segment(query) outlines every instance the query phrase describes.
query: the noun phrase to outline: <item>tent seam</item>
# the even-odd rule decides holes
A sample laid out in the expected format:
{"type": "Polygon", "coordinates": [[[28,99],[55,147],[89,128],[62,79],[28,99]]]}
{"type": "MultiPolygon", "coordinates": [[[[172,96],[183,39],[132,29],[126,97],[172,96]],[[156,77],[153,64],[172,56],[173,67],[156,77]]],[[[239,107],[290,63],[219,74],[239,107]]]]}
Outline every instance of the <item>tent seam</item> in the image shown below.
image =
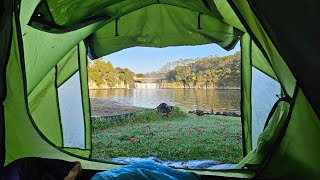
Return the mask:
{"type": "Polygon", "coordinates": [[[60,108],[59,96],[58,89],[57,81],[58,77],[58,68],[56,64],[55,69],[55,90],[56,96],[57,106],[58,112],[59,124],[60,128],[61,142],[61,146],[64,147],[64,140],[63,131],[62,122],[60,108]]]}
{"type": "Polygon", "coordinates": [[[80,86],[81,98],[81,102],[82,102],[81,104],[83,117],[84,129],[84,149],[88,148],[87,147],[87,142],[86,129],[87,131],[86,123],[86,119],[85,112],[83,104],[84,104],[83,93],[82,87],[83,88],[82,84],[81,67],[80,50],[79,43],[77,46],[78,63],[79,79],[80,86]]]}

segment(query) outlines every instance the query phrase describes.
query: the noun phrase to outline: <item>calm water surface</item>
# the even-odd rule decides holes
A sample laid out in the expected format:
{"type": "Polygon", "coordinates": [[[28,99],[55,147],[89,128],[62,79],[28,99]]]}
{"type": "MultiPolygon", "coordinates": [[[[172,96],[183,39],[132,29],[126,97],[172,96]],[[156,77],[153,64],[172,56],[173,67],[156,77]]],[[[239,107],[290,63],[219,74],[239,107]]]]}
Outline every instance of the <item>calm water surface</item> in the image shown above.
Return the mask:
{"type": "Polygon", "coordinates": [[[201,89],[110,89],[106,90],[90,90],[90,97],[104,98],[108,100],[116,101],[123,104],[133,106],[143,107],[148,108],[156,108],[159,104],[164,102],[170,105],[177,106],[186,111],[192,110],[217,111],[240,111],[240,102],[241,96],[240,90],[223,90],[201,89]]]}

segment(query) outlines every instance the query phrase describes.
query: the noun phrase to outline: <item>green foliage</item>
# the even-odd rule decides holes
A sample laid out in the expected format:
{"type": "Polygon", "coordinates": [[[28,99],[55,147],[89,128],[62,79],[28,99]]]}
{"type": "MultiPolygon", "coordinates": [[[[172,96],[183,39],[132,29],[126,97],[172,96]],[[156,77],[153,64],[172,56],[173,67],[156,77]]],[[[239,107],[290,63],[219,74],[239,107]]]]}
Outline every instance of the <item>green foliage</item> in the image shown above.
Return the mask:
{"type": "Polygon", "coordinates": [[[120,80],[121,80],[126,84],[133,83],[134,81],[134,76],[135,76],[134,72],[131,71],[127,68],[122,69],[122,68],[117,67],[116,70],[119,76],[120,80]]]}
{"type": "Polygon", "coordinates": [[[170,112],[169,117],[170,118],[184,118],[188,117],[188,114],[180,109],[179,107],[173,107],[172,112],[170,112]]]}
{"type": "Polygon", "coordinates": [[[148,77],[155,78],[163,77],[163,83],[168,83],[164,87],[170,87],[182,83],[183,87],[190,86],[194,86],[211,88],[218,87],[216,88],[240,87],[241,77],[241,56],[240,51],[232,55],[222,57],[214,56],[209,56],[204,58],[186,59],[182,59],[168,63],[157,72],[152,72],[144,74],[135,74],[127,68],[114,68],[110,62],[105,62],[100,58],[92,62],[88,60],[88,69],[89,81],[93,81],[99,86],[106,83],[109,87],[113,87],[117,84],[123,82],[125,85],[134,83],[134,75],[138,78],[144,78],[148,77]]]}
{"type": "Polygon", "coordinates": [[[124,82],[124,84],[128,84],[134,82],[133,78],[135,74],[127,68],[121,69],[123,68],[116,67],[118,68],[114,68],[110,61],[104,62],[102,58],[100,58],[93,61],[88,60],[88,80],[96,83],[96,85],[100,86],[106,83],[109,87],[113,87],[117,84],[124,82]]]}
{"type": "Polygon", "coordinates": [[[135,75],[137,78],[145,78],[145,75],[141,73],[139,73],[135,75]]]}
{"type": "Polygon", "coordinates": [[[149,122],[161,119],[161,116],[154,110],[143,110],[145,111],[138,112],[133,120],[135,122],[149,122]]]}
{"type": "Polygon", "coordinates": [[[229,87],[240,87],[241,76],[241,56],[239,51],[233,55],[222,57],[214,56],[210,56],[203,58],[199,58],[191,60],[189,59],[185,62],[192,62],[182,66],[176,64],[181,64],[182,59],[174,63],[172,62],[166,65],[159,70],[165,72],[165,78],[166,82],[183,82],[184,86],[189,85],[196,85],[201,86],[205,85],[207,87],[220,87],[224,88],[229,87]],[[175,69],[170,70],[169,66],[175,69]]]}

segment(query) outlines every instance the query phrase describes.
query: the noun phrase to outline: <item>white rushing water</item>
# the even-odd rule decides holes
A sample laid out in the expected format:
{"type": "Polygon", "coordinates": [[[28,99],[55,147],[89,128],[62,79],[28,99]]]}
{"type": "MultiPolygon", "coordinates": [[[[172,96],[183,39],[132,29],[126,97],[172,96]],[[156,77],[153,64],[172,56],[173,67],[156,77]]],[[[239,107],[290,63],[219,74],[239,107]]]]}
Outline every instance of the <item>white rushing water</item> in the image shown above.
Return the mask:
{"type": "Polygon", "coordinates": [[[159,89],[160,85],[159,83],[135,83],[135,88],[138,89],[159,89]]]}

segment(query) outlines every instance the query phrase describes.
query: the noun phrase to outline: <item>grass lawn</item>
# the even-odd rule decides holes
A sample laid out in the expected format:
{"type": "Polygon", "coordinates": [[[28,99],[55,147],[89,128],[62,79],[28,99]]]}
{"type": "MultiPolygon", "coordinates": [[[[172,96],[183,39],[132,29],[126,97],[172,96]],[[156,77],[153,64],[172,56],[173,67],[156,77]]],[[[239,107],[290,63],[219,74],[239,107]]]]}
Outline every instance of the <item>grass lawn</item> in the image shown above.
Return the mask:
{"type": "Polygon", "coordinates": [[[159,116],[153,111],[147,111],[138,113],[136,117],[128,118],[122,121],[114,121],[103,119],[95,119],[92,124],[93,128],[92,136],[93,146],[92,158],[101,159],[105,159],[117,157],[142,157],[155,156],[163,160],[188,160],[201,159],[216,160],[228,163],[238,163],[242,158],[241,120],[239,117],[231,117],[210,115],[198,116],[193,114],[189,114],[176,110],[168,118],[159,116]]]}

